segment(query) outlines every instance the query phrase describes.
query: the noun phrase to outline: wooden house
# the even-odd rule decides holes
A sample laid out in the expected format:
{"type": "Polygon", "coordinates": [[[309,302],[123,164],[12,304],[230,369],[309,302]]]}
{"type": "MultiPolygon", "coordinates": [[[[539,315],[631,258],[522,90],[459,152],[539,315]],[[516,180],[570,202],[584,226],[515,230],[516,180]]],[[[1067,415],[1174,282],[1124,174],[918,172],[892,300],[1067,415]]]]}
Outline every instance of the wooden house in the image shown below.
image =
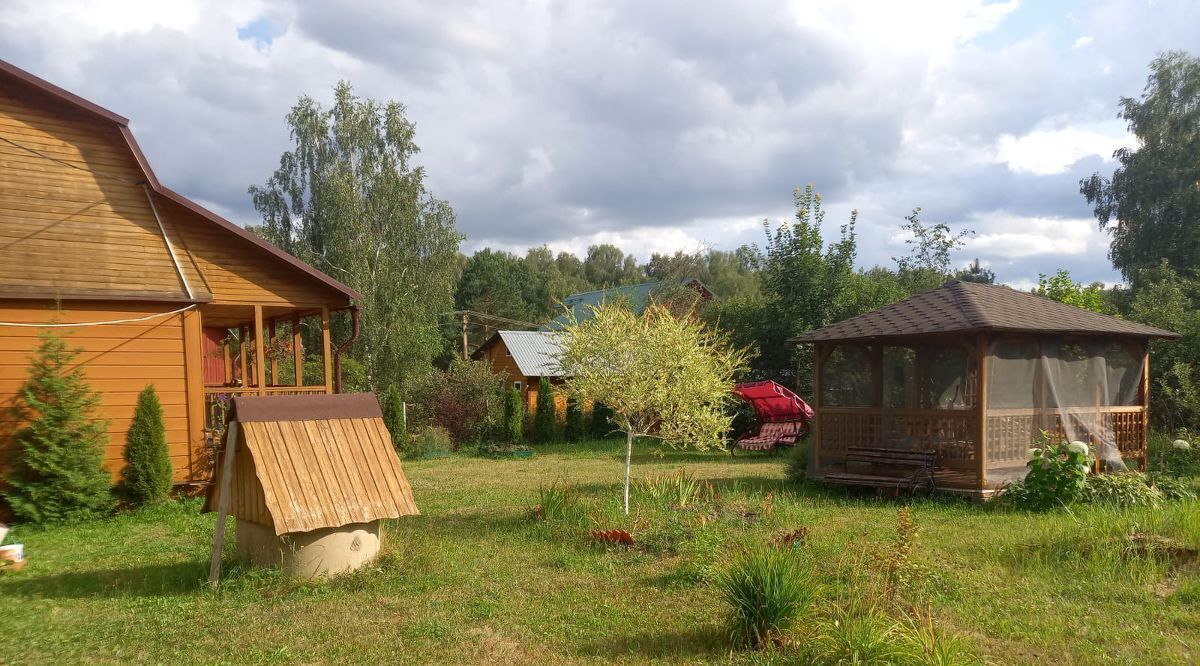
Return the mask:
{"type": "Polygon", "coordinates": [[[1024,477],[1030,450],[1043,430],[1090,445],[1101,469],[1123,469],[1128,462],[1145,468],[1147,447],[1149,372],[1148,342],[1155,338],[1177,338],[1176,333],[1080,309],[1003,286],[951,281],[941,287],[794,338],[792,342],[813,344],[815,359],[815,416],[809,466],[810,476],[841,484],[897,486],[921,459],[928,462],[935,487],[987,496],[1006,483],[1024,477]]]}
{"type": "Polygon", "coordinates": [[[542,330],[558,330],[572,321],[581,322],[590,318],[592,309],[604,303],[623,302],[636,314],[641,314],[652,300],[661,303],[679,295],[677,290],[689,290],[695,293],[695,297],[701,301],[711,301],[715,296],[700,280],[693,278],[685,278],[678,281],[659,281],[613,287],[585,292],[574,293],[563,299],[562,305],[565,311],[545,325],[542,330]]]}
{"type": "MultiPolygon", "coordinates": [[[[358,293],[159,183],[124,118],[0,60],[0,409],[11,405],[26,376],[29,355],[50,323],[82,352],[76,360],[102,399],[99,416],[107,420],[110,439],[105,458],[114,473],[120,469],[124,440],[139,391],[154,384],[164,408],[171,458],[178,483],[203,479],[210,473],[212,441],[222,428],[224,407],[233,395],[333,393],[337,350],[330,338],[330,313],[353,309],[358,293]],[[324,359],[320,378],[305,378],[303,372],[282,373],[279,365],[302,367],[306,351],[324,359]],[[302,350],[301,324],[322,332],[320,350],[302,350]]],[[[6,410],[0,414],[0,467],[12,448],[12,435],[20,425],[6,410]]]]}
{"type": "MultiPolygon", "coordinates": [[[[491,336],[473,353],[472,358],[487,360],[495,373],[505,377],[507,386],[520,392],[530,414],[535,414],[540,381],[545,376],[553,385],[562,384],[563,377],[555,359],[558,352],[557,337],[559,333],[540,331],[498,331],[491,336]]],[[[562,395],[555,395],[556,415],[560,420],[565,419],[566,401],[562,395]]]]}

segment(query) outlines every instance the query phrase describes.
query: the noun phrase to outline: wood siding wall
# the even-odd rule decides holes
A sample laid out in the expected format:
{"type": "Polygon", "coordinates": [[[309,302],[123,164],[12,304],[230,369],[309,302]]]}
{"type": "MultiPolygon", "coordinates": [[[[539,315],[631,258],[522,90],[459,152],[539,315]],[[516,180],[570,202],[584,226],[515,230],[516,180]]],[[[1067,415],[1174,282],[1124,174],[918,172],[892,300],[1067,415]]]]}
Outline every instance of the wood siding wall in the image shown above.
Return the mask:
{"type": "MultiPolygon", "coordinates": [[[[0,139],[0,188],[0,296],[52,295],[125,295],[142,298],[186,298],[185,290],[141,183],[144,177],[117,126],[23,93],[11,83],[0,80],[0,139]]],[[[184,273],[198,298],[207,296],[195,267],[183,264],[184,273]]]]}
{"type": "MultiPolygon", "coordinates": [[[[178,314],[132,324],[57,329],[70,347],[83,349],[74,362],[83,366],[91,388],[102,395],[98,416],[108,420],[109,442],[105,453],[106,464],[116,477],[122,467],[125,436],[134,412],[138,395],[147,385],[153,384],[162,402],[171,457],[177,482],[188,480],[190,460],[188,394],[185,354],[183,315],[178,314]]],[[[0,411],[0,466],[5,466],[13,451],[13,434],[19,426],[9,411],[27,377],[30,354],[39,344],[38,335],[45,329],[0,326],[0,411]]],[[[64,302],[59,313],[52,304],[0,299],[0,321],[26,323],[48,323],[56,318],[63,323],[134,318],[169,311],[179,306],[174,303],[144,303],[64,302]]]]}
{"type": "Polygon", "coordinates": [[[172,201],[157,198],[160,213],[169,229],[169,235],[189,254],[189,260],[203,276],[204,286],[212,295],[214,303],[260,304],[266,306],[340,307],[346,304],[346,297],[250,243],[222,229],[172,201]]]}

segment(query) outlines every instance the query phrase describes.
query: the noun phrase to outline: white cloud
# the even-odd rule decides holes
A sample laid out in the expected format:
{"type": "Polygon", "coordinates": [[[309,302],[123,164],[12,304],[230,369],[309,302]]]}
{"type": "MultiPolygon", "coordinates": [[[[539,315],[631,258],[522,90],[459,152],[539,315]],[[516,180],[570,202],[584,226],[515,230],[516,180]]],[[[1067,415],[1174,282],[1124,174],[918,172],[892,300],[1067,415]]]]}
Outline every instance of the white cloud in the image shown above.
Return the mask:
{"type": "Polygon", "coordinates": [[[973,223],[986,230],[967,239],[964,252],[986,254],[1002,260],[1010,260],[1042,255],[1059,256],[1083,255],[1095,249],[1096,244],[1104,240],[1093,220],[1011,216],[1001,213],[990,213],[976,218],[973,223]]]}
{"type": "Polygon", "coordinates": [[[1132,138],[1123,131],[1119,134],[1076,127],[1067,127],[1059,130],[1035,130],[1019,137],[1009,134],[1000,135],[996,145],[996,161],[1006,164],[1015,172],[1039,175],[1052,175],[1062,173],[1083,157],[1098,156],[1110,161],[1114,150],[1132,143],[1132,138]]]}
{"type": "Polygon", "coordinates": [[[1072,46],[1075,50],[1091,44],[1095,39],[1091,36],[1081,36],[1075,40],[1072,46]]]}

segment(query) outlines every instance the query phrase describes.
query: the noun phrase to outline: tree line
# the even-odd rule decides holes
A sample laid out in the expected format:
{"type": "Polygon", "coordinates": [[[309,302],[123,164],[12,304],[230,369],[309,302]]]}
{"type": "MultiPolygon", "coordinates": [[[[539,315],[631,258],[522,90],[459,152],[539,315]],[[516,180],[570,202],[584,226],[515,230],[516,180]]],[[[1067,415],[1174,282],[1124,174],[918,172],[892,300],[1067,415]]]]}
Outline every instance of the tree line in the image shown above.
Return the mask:
{"type": "MultiPolygon", "coordinates": [[[[852,211],[831,239],[821,234],[826,215],[819,193],[810,185],[794,192],[795,218],[781,226],[764,222],[763,241],[729,251],[712,249],[654,255],[645,263],[612,244],[593,245],[582,257],[537,246],[521,254],[486,248],[465,257],[451,206],[427,191],[424,170],[416,164],[415,129],[398,102],[381,103],[356,97],[348,83],[340,83],[329,109],[304,96],[286,118],[295,144],[266,183],[249,189],[263,221],[257,233],[363,293],[361,337],[349,354],[358,367],[357,388],[380,390],[393,383],[407,388],[433,367],[448,365],[461,351],[461,321],[452,313],[469,310],[536,325],[555,317],[561,300],[571,293],[644,282],[697,278],[718,297],[703,306],[702,316],[752,352],[751,374],[783,380],[805,393],[812,388],[808,355],[785,342],[796,334],[885,305],[940,284],[949,277],[991,283],[997,276],[976,261],[963,268],[960,253],[970,231],[923,221],[918,207],[898,223],[908,236],[907,252],[887,265],[858,268],[857,214],[852,211]]],[[[1036,292],[1065,302],[1169,328],[1185,335],[1178,344],[1154,344],[1157,414],[1181,420],[1200,416],[1200,316],[1196,315],[1200,289],[1195,273],[1200,245],[1200,61],[1182,52],[1171,52],[1154,59],[1143,95],[1119,100],[1120,113],[1139,145],[1117,151],[1115,173],[1094,175],[1080,182],[1080,193],[1093,206],[1099,226],[1111,233],[1110,259],[1126,280],[1124,286],[1081,285],[1062,270],[1043,276],[1036,292]]],[[[484,330],[472,329],[472,345],[481,341],[484,330]]],[[[337,323],[340,338],[349,333],[345,321],[337,323]]]]}

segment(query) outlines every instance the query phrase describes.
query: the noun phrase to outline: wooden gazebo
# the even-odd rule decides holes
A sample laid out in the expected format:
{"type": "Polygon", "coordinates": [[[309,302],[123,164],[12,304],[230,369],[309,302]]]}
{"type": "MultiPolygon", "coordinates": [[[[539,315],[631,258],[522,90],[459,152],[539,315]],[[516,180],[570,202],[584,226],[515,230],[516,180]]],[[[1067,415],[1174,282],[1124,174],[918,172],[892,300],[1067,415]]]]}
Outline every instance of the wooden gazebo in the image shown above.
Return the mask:
{"type": "Polygon", "coordinates": [[[1176,333],[1070,306],[1003,286],[952,281],[899,302],[798,336],[791,342],[813,344],[815,357],[815,418],[809,468],[811,477],[834,482],[887,486],[912,470],[888,470],[888,460],[914,461],[906,452],[927,454],[936,488],[987,496],[1007,482],[1024,477],[1029,449],[1043,429],[1091,445],[1102,469],[1122,469],[1129,460],[1144,469],[1147,443],[1148,343],[1151,338],[1177,338],[1176,333]],[[847,459],[875,463],[875,469],[848,473],[847,459]],[[889,451],[895,455],[872,455],[872,451],[889,451]]]}

